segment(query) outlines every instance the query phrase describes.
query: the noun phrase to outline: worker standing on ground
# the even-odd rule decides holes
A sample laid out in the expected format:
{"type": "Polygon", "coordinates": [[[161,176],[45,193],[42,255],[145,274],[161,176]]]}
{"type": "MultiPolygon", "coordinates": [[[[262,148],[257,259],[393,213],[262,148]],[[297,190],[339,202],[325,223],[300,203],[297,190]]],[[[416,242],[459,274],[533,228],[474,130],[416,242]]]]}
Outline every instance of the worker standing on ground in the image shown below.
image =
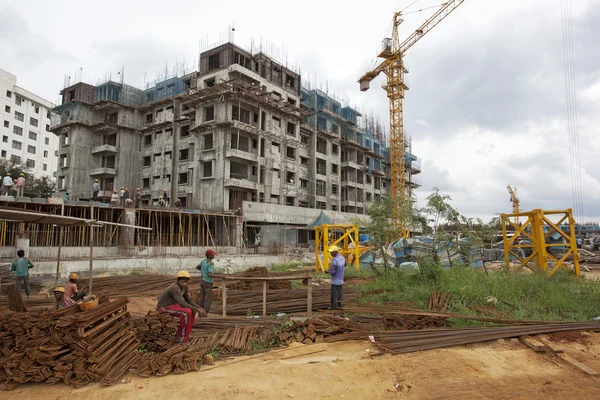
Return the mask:
{"type": "Polygon", "coordinates": [[[94,201],[98,201],[99,187],[98,179],[95,179],[95,181],[92,186],[92,192],[93,190],[92,199],[94,201]]]}
{"type": "Polygon", "coordinates": [[[217,278],[218,276],[214,274],[214,259],[217,254],[217,252],[211,249],[207,249],[205,255],[206,258],[196,267],[201,272],[202,280],[200,287],[199,306],[205,310],[207,314],[211,307],[212,298],[213,278],[217,278]]]}
{"type": "Polygon", "coordinates": [[[76,304],[76,302],[70,298],[65,295],[65,289],[62,287],[57,287],[53,290],[55,297],[55,305],[54,309],[57,310],[65,308],[70,306],[76,304]]]}
{"type": "Polygon", "coordinates": [[[582,247],[582,243],[583,241],[581,237],[580,236],[576,236],[576,247],[579,249],[583,248],[582,247]]]}
{"type": "Polygon", "coordinates": [[[29,270],[35,266],[32,261],[24,258],[24,250],[20,249],[17,252],[18,259],[11,264],[11,271],[16,271],[16,286],[19,293],[21,292],[21,287],[23,283],[25,287],[26,296],[29,297],[30,295],[29,274],[29,270]]]}
{"type": "Polygon", "coordinates": [[[25,176],[22,172],[17,180],[16,188],[17,192],[17,197],[23,197],[25,182],[25,176]]]}
{"type": "Polygon", "coordinates": [[[9,173],[7,173],[3,180],[2,191],[3,195],[9,196],[10,195],[10,191],[13,185],[13,180],[9,173]]]}
{"type": "Polygon", "coordinates": [[[135,209],[140,208],[142,195],[140,191],[140,188],[137,188],[135,196],[135,209]]]}
{"type": "Polygon", "coordinates": [[[78,290],[77,285],[78,276],[75,272],[68,275],[69,281],[63,284],[64,292],[66,297],[75,301],[81,300],[86,294],[83,290],[78,290]]]}
{"type": "Polygon", "coordinates": [[[119,196],[116,190],[114,190],[112,195],[111,196],[111,205],[113,206],[117,206],[119,203],[119,196]]]}
{"type": "Polygon", "coordinates": [[[160,295],[156,309],[161,313],[167,313],[174,317],[179,318],[180,322],[177,334],[177,340],[181,343],[188,343],[194,320],[195,314],[198,313],[199,317],[206,317],[206,312],[197,305],[192,302],[188,293],[188,284],[190,280],[190,274],[186,271],[179,271],[176,276],[176,282],[171,285],[160,295]]]}
{"type": "Polygon", "coordinates": [[[330,265],[328,272],[331,276],[331,309],[335,310],[343,307],[342,303],[343,297],[344,270],[345,268],[346,262],[343,256],[339,252],[340,248],[336,246],[332,246],[328,249],[331,254],[332,258],[329,265],[330,265]]]}

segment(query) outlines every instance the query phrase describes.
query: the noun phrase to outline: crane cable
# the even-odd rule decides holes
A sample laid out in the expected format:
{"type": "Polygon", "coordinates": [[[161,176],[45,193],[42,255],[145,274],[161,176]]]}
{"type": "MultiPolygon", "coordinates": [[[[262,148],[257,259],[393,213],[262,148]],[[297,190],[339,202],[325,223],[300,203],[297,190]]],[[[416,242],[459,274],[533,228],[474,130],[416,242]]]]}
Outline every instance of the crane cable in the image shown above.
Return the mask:
{"type": "Polygon", "coordinates": [[[571,0],[561,0],[562,31],[565,74],[566,103],[567,109],[567,126],[569,137],[570,166],[572,190],[572,199],[576,220],[580,223],[584,223],[583,196],[583,192],[581,180],[581,170],[579,144],[578,129],[578,114],[575,75],[575,67],[573,45],[572,20],[572,13],[571,0]]]}

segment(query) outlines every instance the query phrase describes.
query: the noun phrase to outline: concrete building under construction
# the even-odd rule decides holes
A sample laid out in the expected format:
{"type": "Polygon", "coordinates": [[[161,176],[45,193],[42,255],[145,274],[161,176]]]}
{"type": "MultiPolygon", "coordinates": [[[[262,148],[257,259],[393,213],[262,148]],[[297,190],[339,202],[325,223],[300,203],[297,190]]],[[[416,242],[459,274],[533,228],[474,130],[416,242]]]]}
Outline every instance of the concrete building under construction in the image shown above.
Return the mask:
{"type": "MultiPolygon", "coordinates": [[[[112,81],[95,86],[80,82],[62,90],[62,104],[54,109],[57,115],[50,128],[59,138],[58,189],[69,192],[72,199],[89,199],[95,178],[100,182],[100,198],[107,202],[113,190],[127,187],[133,193],[138,186],[143,194],[143,206],[155,206],[165,189],[170,199],[179,198],[186,209],[220,212],[242,208],[246,219],[255,212],[254,220],[266,223],[308,223],[315,213],[305,213],[301,209],[320,209],[338,213],[364,214],[370,202],[385,194],[389,185],[389,153],[383,133],[363,122],[357,109],[345,106],[321,90],[303,88],[300,75],[262,53],[253,54],[229,42],[200,54],[198,72],[168,79],[144,90],[112,81]]],[[[405,169],[408,197],[418,185],[419,160],[413,155],[407,140],[405,169]]]]}

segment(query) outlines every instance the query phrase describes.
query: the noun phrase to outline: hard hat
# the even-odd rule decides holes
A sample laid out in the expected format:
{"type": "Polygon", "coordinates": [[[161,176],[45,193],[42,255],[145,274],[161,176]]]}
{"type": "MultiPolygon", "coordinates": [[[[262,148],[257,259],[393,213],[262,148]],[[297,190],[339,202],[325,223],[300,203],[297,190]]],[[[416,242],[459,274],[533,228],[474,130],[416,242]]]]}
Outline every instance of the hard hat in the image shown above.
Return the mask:
{"type": "Polygon", "coordinates": [[[117,193],[117,190],[113,190],[114,193],[117,193]]]}
{"type": "Polygon", "coordinates": [[[176,275],[176,279],[184,278],[191,279],[189,272],[185,271],[179,271],[176,275]]]}
{"type": "Polygon", "coordinates": [[[121,187],[122,191],[124,188],[125,187],[121,187]]]}
{"type": "Polygon", "coordinates": [[[164,196],[159,196],[159,199],[162,199],[163,197],[164,196]]]}
{"type": "Polygon", "coordinates": [[[140,188],[137,188],[137,191],[140,191],[140,188]]]}
{"type": "Polygon", "coordinates": [[[24,173],[21,173],[20,176],[25,176],[24,173]]]}
{"type": "Polygon", "coordinates": [[[69,279],[73,279],[77,280],[78,279],[78,275],[76,273],[72,273],[71,274],[70,273],[68,277],[69,279]]]}
{"type": "Polygon", "coordinates": [[[217,254],[217,252],[211,249],[208,249],[207,251],[206,249],[205,256],[208,257],[211,255],[216,256],[217,254]]]}
{"type": "Polygon", "coordinates": [[[340,249],[339,247],[334,245],[335,246],[331,246],[329,249],[329,252],[339,251],[340,249]]]}
{"type": "Polygon", "coordinates": [[[65,293],[65,289],[62,287],[57,287],[52,291],[54,292],[58,292],[65,293]]]}
{"type": "Polygon", "coordinates": [[[95,179],[95,182],[98,182],[98,179],[95,179]]]}

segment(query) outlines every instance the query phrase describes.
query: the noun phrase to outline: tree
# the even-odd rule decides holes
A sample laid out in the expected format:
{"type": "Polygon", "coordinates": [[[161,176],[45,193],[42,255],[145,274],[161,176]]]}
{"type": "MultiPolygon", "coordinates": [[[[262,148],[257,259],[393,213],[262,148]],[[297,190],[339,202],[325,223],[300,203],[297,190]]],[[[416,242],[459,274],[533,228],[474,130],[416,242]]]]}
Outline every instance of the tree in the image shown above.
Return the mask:
{"type": "Polygon", "coordinates": [[[438,188],[434,187],[432,194],[428,195],[426,206],[420,211],[427,216],[428,222],[432,224],[433,248],[434,258],[437,262],[438,257],[437,256],[439,248],[438,242],[442,241],[447,242],[453,240],[444,231],[440,229],[442,223],[459,224],[460,222],[460,214],[450,204],[451,197],[449,195],[441,194],[440,193],[438,188]]]}

